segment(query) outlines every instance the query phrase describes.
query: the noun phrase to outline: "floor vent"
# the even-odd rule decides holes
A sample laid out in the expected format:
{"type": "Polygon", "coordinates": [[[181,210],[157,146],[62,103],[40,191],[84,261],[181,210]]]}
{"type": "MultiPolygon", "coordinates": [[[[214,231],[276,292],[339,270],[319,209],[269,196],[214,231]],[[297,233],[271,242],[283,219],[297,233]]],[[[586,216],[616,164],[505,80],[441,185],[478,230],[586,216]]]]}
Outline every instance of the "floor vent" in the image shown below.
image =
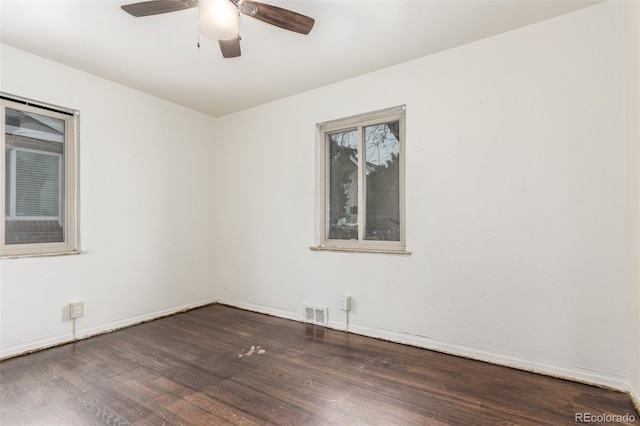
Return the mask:
{"type": "Polygon", "coordinates": [[[328,325],[328,308],[319,306],[309,305],[305,305],[304,316],[304,320],[305,322],[324,326],[328,325]]]}

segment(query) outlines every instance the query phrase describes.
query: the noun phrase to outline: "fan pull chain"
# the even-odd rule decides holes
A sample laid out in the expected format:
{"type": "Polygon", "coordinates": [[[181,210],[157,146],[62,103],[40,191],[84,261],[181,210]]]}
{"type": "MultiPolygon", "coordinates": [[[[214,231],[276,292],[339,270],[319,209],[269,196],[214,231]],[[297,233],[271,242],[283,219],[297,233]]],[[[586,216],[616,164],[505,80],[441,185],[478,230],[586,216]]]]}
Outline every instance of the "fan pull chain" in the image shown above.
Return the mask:
{"type": "MultiPolygon", "coordinates": [[[[198,18],[197,33],[197,48],[200,49],[200,21],[198,18]]],[[[199,9],[198,12],[200,12],[199,9]]]]}

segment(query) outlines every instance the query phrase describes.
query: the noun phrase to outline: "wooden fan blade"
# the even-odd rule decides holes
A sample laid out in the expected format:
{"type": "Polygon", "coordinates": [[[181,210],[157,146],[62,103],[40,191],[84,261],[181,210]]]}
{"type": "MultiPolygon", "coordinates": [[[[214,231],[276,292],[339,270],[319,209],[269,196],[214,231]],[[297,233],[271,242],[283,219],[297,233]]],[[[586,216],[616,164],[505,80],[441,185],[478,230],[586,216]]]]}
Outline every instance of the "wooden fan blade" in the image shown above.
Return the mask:
{"type": "Polygon", "coordinates": [[[153,0],[128,4],[121,6],[121,9],[135,17],[141,17],[172,12],[190,8],[197,7],[199,1],[195,0],[153,0]]]}
{"type": "Polygon", "coordinates": [[[240,41],[239,36],[238,38],[226,40],[218,40],[221,51],[224,58],[232,58],[241,56],[240,41]]]}
{"type": "Polygon", "coordinates": [[[239,2],[239,10],[246,15],[251,16],[266,23],[291,31],[303,34],[308,34],[314,26],[315,20],[309,17],[290,10],[267,4],[262,3],[255,1],[247,0],[239,2]]]}

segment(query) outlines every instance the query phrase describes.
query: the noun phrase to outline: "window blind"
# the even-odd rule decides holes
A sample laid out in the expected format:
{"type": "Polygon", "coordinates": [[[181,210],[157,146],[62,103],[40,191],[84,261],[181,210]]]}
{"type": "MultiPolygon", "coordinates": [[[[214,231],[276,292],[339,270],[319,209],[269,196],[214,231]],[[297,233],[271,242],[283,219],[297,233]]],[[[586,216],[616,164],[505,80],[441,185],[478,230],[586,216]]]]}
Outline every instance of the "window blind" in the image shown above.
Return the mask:
{"type": "Polygon", "coordinates": [[[54,154],[17,150],[16,155],[16,168],[15,172],[16,180],[15,194],[16,198],[15,215],[19,217],[46,217],[59,218],[60,174],[61,156],[54,154]]]}

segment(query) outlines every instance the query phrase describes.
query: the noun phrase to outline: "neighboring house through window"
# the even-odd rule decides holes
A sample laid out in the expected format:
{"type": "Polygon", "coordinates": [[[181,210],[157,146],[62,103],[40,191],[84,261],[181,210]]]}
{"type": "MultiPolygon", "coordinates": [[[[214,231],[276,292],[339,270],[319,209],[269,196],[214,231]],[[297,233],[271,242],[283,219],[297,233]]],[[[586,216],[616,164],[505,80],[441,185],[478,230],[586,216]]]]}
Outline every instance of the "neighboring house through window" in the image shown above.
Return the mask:
{"type": "Polygon", "coordinates": [[[1,254],[5,256],[48,254],[64,252],[74,252],[78,250],[77,233],[77,177],[76,172],[77,112],[41,104],[2,94],[1,99],[2,115],[2,150],[4,169],[3,199],[5,216],[2,232],[1,254]]]}
{"type": "Polygon", "coordinates": [[[405,253],[404,194],[404,146],[405,108],[403,106],[324,123],[318,125],[320,203],[319,249],[359,251],[384,251],[405,253]]]}

